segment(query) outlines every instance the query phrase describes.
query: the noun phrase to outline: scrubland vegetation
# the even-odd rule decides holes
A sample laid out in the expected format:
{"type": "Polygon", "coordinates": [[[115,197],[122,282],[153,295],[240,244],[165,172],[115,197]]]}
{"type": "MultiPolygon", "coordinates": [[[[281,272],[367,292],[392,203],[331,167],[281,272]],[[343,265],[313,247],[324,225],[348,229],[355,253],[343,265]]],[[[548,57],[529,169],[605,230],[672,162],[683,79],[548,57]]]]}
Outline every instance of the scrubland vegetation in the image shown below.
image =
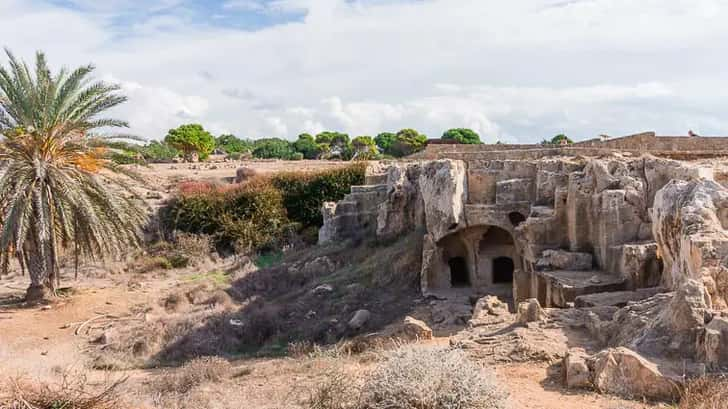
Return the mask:
{"type": "Polygon", "coordinates": [[[350,190],[350,186],[364,184],[365,164],[355,164],[345,168],[313,173],[281,173],[270,176],[257,176],[239,185],[223,185],[199,182],[188,182],[180,185],[178,194],[161,212],[162,225],[169,234],[176,231],[210,235],[219,250],[228,253],[236,248],[254,251],[275,251],[282,247],[296,235],[308,243],[315,243],[317,239],[317,229],[322,223],[320,208],[324,202],[341,200],[350,190]]]}
{"type": "Polygon", "coordinates": [[[501,409],[507,407],[507,394],[503,392],[492,374],[471,361],[469,357],[462,351],[439,347],[405,346],[383,354],[382,362],[362,378],[360,375],[355,377],[342,371],[334,372],[316,389],[311,400],[310,409],[438,409],[442,408],[465,409],[501,409]]]}

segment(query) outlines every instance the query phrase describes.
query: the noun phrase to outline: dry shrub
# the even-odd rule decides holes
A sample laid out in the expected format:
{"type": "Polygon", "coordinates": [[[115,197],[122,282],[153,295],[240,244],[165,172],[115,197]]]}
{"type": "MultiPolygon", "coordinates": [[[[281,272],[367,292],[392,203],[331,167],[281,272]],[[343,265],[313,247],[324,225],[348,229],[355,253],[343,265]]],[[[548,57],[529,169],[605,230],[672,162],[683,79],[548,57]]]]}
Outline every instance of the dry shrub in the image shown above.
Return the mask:
{"type": "Polygon", "coordinates": [[[228,293],[223,290],[216,290],[212,295],[203,302],[206,305],[210,306],[227,308],[233,305],[234,303],[232,299],[228,293]]]}
{"type": "Polygon", "coordinates": [[[179,232],[175,232],[175,237],[176,251],[186,256],[194,259],[199,258],[209,257],[213,249],[212,242],[210,236],[202,234],[194,234],[177,231],[179,232]]]}
{"type": "Polygon", "coordinates": [[[150,257],[142,257],[134,261],[131,267],[132,272],[140,274],[144,274],[159,270],[168,270],[173,268],[172,264],[168,258],[163,256],[152,256],[150,257]]]}
{"type": "MultiPolygon", "coordinates": [[[[93,366],[99,369],[125,369],[139,367],[148,367],[179,363],[200,356],[235,354],[257,348],[279,332],[280,326],[280,309],[253,299],[236,312],[229,309],[212,308],[208,305],[190,305],[186,309],[173,313],[167,312],[157,316],[150,315],[147,321],[120,328],[115,337],[115,342],[100,346],[95,355],[93,366]]],[[[213,294],[212,298],[216,303],[228,300],[219,294],[213,294]]],[[[183,295],[173,295],[182,302],[183,295]]]]}
{"type": "Polygon", "coordinates": [[[463,351],[437,347],[407,346],[385,353],[384,360],[376,369],[368,375],[361,387],[355,387],[356,381],[338,373],[328,377],[313,394],[309,407],[313,409],[388,409],[392,408],[405,409],[498,409],[507,407],[507,395],[497,384],[494,376],[470,360],[463,351]]]}
{"type": "Polygon", "coordinates": [[[168,295],[162,300],[162,304],[167,312],[178,312],[188,307],[190,303],[186,294],[183,294],[179,292],[175,292],[168,295]]]}
{"type": "Polygon", "coordinates": [[[358,405],[357,396],[360,392],[359,388],[352,381],[352,377],[343,371],[333,371],[326,374],[325,378],[317,387],[313,393],[309,402],[309,409],[358,409],[358,405]]]}
{"type": "Polygon", "coordinates": [[[688,382],[682,394],[679,406],[679,409],[724,409],[728,401],[728,377],[724,376],[706,376],[688,382]]]}
{"type": "Polygon", "coordinates": [[[122,401],[119,389],[126,380],[126,378],[105,384],[101,389],[92,387],[84,374],[74,372],[62,371],[60,375],[60,381],[56,383],[30,382],[20,379],[10,380],[4,389],[9,391],[7,396],[0,395],[0,408],[45,409],[119,409],[129,407],[122,401]]]}
{"type": "Polygon", "coordinates": [[[209,382],[219,382],[230,377],[232,368],[229,362],[219,357],[203,357],[192,360],[177,370],[171,370],[167,371],[158,378],[151,384],[151,388],[156,392],[165,394],[170,393],[178,393],[183,394],[204,383],[209,382]]]}

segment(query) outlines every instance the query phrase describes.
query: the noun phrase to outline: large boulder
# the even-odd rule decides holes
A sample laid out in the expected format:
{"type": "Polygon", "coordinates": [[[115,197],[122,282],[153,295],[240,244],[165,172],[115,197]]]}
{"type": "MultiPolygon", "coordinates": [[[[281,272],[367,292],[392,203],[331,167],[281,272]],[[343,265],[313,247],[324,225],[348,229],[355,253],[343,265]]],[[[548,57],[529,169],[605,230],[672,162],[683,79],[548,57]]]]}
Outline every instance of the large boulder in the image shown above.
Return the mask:
{"type": "Polygon", "coordinates": [[[522,302],[518,304],[516,321],[520,324],[525,325],[532,322],[539,322],[545,318],[545,314],[540,305],[537,299],[532,298],[522,302]]]}
{"type": "Polygon", "coordinates": [[[629,398],[643,398],[665,400],[673,400],[679,397],[680,385],[680,379],[672,374],[664,374],[655,363],[649,361],[634,351],[623,347],[605,350],[591,357],[588,362],[592,374],[592,381],[595,388],[602,392],[623,396],[629,398]]]}
{"type": "Polygon", "coordinates": [[[425,340],[432,339],[433,335],[432,329],[423,321],[414,318],[408,315],[401,323],[396,325],[391,331],[390,336],[405,340],[425,340]]]}
{"type": "Polygon", "coordinates": [[[361,309],[357,310],[347,324],[350,329],[354,330],[358,330],[362,328],[369,320],[372,314],[367,310],[361,309]]]}
{"type": "Polygon", "coordinates": [[[563,360],[563,370],[564,382],[568,388],[587,388],[592,387],[590,370],[587,364],[587,355],[583,349],[570,349],[563,360]]]}

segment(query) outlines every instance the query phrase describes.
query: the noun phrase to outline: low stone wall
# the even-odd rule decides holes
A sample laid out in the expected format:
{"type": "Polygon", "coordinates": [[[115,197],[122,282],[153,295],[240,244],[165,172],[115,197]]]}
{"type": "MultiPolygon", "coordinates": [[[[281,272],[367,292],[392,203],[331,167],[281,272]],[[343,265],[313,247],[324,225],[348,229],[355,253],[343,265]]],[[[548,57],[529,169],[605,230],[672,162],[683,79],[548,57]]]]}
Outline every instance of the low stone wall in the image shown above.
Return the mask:
{"type": "Polygon", "coordinates": [[[644,152],[693,152],[728,151],[728,137],[705,137],[695,136],[691,137],[679,136],[658,136],[653,132],[648,132],[616,138],[613,138],[603,141],[599,139],[594,139],[575,143],[573,146],[580,147],[593,147],[614,149],[637,150],[644,152]]]}
{"type": "MultiPolygon", "coordinates": [[[[439,149],[442,145],[430,145],[423,151],[409,157],[406,159],[425,160],[454,159],[467,161],[480,160],[534,160],[548,157],[561,156],[574,156],[597,157],[616,152],[630,154],[637,156],[647,153],[660,157],[682,160],[688,160],[728,156],[728,138],[717,138],[725,141],[713,142],[705,146],[713,146],[713,149],[700,146],[700,141],[694,142],[695,146],[704,149],[679,149],[685,143],[681,140],[677,141],[672,137],[658,137],[662,138],[670,138],[673,142],[667,141],[658,145],[663,149],[649,148],[649,144],[645,143],[644,147],[632,148],[638,144],[633,141],[625,144],[623,149],[617,144],[613,147],[583,142],[569,146],[547,147],[540,145],[451,145],[449,149],[439,149]]],[[[699,138],[703,139],[714,139],[712,138],[699,138]]],[[[684,139],[688,138],[676,137],[684,139]]]]}

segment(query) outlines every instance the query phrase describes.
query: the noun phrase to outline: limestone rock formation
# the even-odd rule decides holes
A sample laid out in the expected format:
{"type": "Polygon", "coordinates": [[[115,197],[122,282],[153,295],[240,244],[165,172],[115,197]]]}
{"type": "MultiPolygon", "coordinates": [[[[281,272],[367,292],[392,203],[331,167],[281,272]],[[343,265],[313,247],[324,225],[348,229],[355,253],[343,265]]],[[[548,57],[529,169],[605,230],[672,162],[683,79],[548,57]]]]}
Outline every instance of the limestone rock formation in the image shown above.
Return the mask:
{"type": "Polygon", "coordinates": [[[725,229],[728,225],[728,190],[716,182],[708,180],[688,181],[673,180],[657,193],[651,213],[653,224],[653,232],[664,264],[663,285],[669,288],[676,289],[687,280],[694,279],[702,281],[710,296],[708,303],[719,309],[728,309],[728,269],[725,264],[728,253],[728,233],[725,229]]]}
{"type": "Polygon", "coordinates": [[[621,347],[603,351],[590,358],[588,364],[592,373],[592,382],[595,388],[601,391],[631,398],[643,398],[667,400],[676,399],[679,395],[681,379],[675,375],[665,374],[653,363],[646,360],[638,354],[626,348],[621,347]]]}
{"type": "Polygon", "coordinates": [[[544,319],[545,315],[538,301],[538,300],[532,298],[518,304],[517,311],[516,321],[523,325],[527,324],[531,322],[536,322],[540,321],[544,319]]]}
{"type": "Polygon", "coordinates": [[[393,337],[405,340],[425,340],[432,339],[433,335],[432,329],[424,322],[409,316],[406,316],[404,320],[393,329],[389,335],[393,337]]]}
{"type": "MultiPolygon", "coordinates": [[[[575,387],[593,386],[605,392],[662,399],[674,397],[674,372],[690,376],[728,366],[728,222],[728,189],[713,179],[713,168],[704,161],[679,160],[602,150],[579,156],[555,156],[564,150],[512,151],[490,151],[490,147],[454,147],[452,153],[444,149],[437,160],[399,161],[380,166],[367,186],[352,188],[352,194],[337,204],[325,204],[321,241],[353,238],[387,239],[410,234],[422,249],[419,262],[421,291],[437,300],[469,296],[478,298],[470,318],[470,304],[456,310],[433,301],[431,311],[434,323],[462,324],[469,321],[469,331],[484,333],[501,325],[516,338],[533,331],[554,335],[566,352],[566,343],[588,337],[584,350],[567,353],[564,367],[566,384],[575,387]],[[554,310],[573,308],[574,314],[554,314],[554,310]],[[516,307],[515,315],[509,311],[508,304],[516,307]]],[[[475,349],[492,341],[469,334],[457,341],[475,349]]]]}

